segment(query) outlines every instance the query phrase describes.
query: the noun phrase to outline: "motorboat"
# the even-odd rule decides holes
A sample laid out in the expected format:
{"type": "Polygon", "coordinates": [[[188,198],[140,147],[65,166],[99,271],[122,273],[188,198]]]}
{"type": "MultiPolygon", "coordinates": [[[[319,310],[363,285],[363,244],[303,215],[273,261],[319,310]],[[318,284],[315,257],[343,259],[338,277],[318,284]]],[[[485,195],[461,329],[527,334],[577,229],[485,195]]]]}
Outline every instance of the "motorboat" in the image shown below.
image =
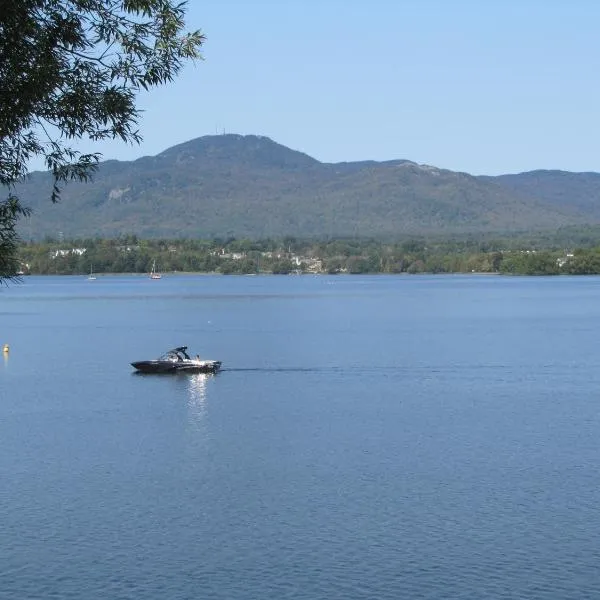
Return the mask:
{"type": "Polygon", "coordinates": [[[133,362],[131,364],[138,372],[145,373],[159,374],[168,373],[215,373],[221,368],[221,361],[200,359],[199,355],[193,358],[188,355],[187,350],[187,346],[181,346],[168,351],[157,359],[133,362]]]}

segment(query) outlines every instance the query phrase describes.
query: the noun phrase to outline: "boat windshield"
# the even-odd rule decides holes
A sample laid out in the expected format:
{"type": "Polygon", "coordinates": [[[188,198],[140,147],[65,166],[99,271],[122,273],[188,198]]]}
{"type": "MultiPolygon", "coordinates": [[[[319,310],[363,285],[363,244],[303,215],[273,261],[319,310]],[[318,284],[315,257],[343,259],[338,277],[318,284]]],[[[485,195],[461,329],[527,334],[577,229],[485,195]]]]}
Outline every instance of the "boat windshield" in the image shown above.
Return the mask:
{"type": "Polygon", "coordinates": [[[159,360],[165,360],[172,361],[176,362],[185,360],[189,360],[190,358],[186,351],[188,347],[181,347],[170,350],[161,356],[160,355],[159,360]]]}

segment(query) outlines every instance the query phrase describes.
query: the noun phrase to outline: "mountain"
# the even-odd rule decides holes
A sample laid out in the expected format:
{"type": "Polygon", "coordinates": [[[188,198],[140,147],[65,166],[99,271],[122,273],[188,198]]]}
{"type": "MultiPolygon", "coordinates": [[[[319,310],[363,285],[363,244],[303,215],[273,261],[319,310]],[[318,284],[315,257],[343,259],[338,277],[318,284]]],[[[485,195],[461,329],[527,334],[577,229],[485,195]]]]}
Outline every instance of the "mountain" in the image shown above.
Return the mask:
{"type": "Polygon", "coordinates": [[[542,198],[549,206],[574,209],[596,221],[600,221],[600,173],[589,172],[577,173],[558,170],[536,170],[517,174],[510,174],[493,177],[483,177],[482,179],[497,183],[515,192],[532,197],[542,198]]]}
{"type": "Polygon", "coordinates": [[[278,144],[267,137],[228,134],[198,138],[170,148],[157,155],[128,162],[110,160],[102,163],[93,183],[70,183],[63,191],[61,203],[53,206],[49,200],[51,181],[47,173],[35,172],[18,191],[25,205],[33,209],[33,216],[20,224],[20,233],[26,239],[36,239],[61,232],[67,237],[108,236],[135,233],[143,237],[213,237],[233,235],[237,237],[326,236],[360,236],[387,237],[414,234],[523,231],[589,223],[591,217],[586,202],[560,202],[560,196],[539,194],[536,185],[526,185],[517,179],[478,177],[403,160],[338,163],[322,163],[307,155],[278,144]]]}

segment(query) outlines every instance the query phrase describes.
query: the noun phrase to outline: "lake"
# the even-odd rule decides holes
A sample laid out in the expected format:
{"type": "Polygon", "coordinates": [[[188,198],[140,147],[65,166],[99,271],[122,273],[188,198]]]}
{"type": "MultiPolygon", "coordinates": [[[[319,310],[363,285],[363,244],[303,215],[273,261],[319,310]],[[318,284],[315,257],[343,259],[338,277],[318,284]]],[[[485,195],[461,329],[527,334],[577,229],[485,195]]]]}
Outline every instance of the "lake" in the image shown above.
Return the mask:
{"type": "Polygon", "coordinates": [[[165,276],[157,282],[144,277],[100,276],[94,282],[82,277],[26,277],[22,284],[0,289],[0,344],[10,344],[0,366],[0,599],[299,599],[365,599],[599,598],[600,590],[600,277],[520,278],[473,276],[165,276]],[[128,364],[185,344],[191,353],[223,361],[223,371],[215,376],[139,376],[128,364]]]}

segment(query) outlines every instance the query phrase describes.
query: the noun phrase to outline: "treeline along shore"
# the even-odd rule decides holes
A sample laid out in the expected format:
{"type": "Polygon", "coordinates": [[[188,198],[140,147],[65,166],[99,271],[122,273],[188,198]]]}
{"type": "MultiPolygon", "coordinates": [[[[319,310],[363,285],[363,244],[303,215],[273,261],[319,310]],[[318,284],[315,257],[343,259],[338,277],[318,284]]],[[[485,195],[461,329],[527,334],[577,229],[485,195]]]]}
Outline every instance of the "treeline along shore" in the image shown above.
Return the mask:
{"type": "Polygon", "coordinates": [[[97,274],[122,273],[149,273],[154,262],[160,272],[195,272],[229,274],[358,274],[479,273],[525,275],[600,274],[600,246],[587,239],[583,247],[559,247],[515,238],[494,240],[460,239],[438,240],[415,238],[392,242],[361,239],[303,240],[292,238],[256,240],[234,238],[205,240],[175,239],[163,240],[141,239],[134,235],[128,235],[115,239],[52,239],[22,243],[19,249],[21,274],[84,275],[92,270],[97,274]]]}

